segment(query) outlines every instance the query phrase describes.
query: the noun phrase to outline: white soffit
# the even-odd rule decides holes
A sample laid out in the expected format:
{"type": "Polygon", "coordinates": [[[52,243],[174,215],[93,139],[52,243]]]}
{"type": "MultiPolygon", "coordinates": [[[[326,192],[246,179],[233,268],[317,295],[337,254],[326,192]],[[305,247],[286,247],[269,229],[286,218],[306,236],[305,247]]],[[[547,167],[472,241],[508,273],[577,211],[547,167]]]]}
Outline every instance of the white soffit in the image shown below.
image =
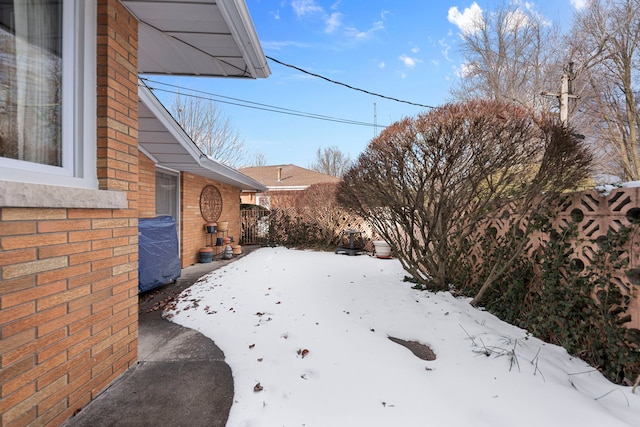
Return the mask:
{"type": "Polygon", "coordinates": [[[199,76],[250,78],[267,78],[271,73],[244,0],[122,0],[123,4],[135,15],[139,22],[139,73],[146,74],[192,75],[199,76]]]}
{"type": "Polygon", "coordinates": [[[143,83],[139,81],[138,91],[139,95],[138,114],[138,138],[141,151],[151,157],[156,164],[172,170],[190,173],[246,190],[259,191],[265,191],[266,187],[252,178],[233,168],[227,166],[204,155],[150,90],[143,83]]]}

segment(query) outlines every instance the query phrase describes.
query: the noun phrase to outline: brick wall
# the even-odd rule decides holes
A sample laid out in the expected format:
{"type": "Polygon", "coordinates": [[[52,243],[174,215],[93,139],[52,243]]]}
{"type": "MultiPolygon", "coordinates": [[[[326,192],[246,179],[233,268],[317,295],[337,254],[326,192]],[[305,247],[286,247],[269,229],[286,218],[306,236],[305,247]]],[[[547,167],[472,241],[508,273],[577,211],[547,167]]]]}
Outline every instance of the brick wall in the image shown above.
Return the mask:
{"type": "Polygon", "coordinates": [[[155,201],[156,181],[156,172],[155,163],[144,154],[140,153],[139,158],[139,176],[138,189],[139,196],[138,205],[140,218],[152,218],[156,216],[156,205],[155,201]]]}
{"type": "Polygon", "coordinates": [[[127,193],[129,209],[51,209],[7,208],[0,209],[0,425],[7,426],[30,425],[58,425],[87,403],[137,360],[137,192],[138,172],[137,129],[137,23],[117,0],[98,0],[98,53],[97,160],[100,188],[121,190],[127,193]]]}
{"type": "Polygon", "coordinates": [[[205,229],[205,220],[200,213],[200,194],[205,185],[214,185],[220,191],[223,201],[222,212],[219,219],[229,221],[229,228],[228,235],[233,236],[235,241],[239,243],[240,233],[240,189],[213,181],[188,173],[182,173],[181,178],[181,222],[180,227],[182,239],[181,250],[181,258],[183,268],[198,262],[198,250],[209,243],[209,237],[205,229]]]}

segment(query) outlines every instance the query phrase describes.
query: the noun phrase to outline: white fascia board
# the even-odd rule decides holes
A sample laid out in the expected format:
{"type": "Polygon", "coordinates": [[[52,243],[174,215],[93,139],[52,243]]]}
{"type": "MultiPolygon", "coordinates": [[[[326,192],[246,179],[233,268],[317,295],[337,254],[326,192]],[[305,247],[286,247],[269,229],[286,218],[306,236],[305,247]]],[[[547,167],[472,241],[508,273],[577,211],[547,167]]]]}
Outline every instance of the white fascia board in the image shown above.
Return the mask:
{"type": "Polygon", "coordinates": [[[228,25],[232,35],[243,55],[243,56],[250,66],[250,72],[253,78],[265,78],[272,74],[261,45],[248,9],[244,0],[217,0],[217,4],[221,13],[228,25]]]}
{"type": "Polygon", "coordinates": [[[250,177],[242,173],[237,170],[215,160],[207,157],[199,158],[200,165],[205,168],[214,171],[224,177],[240,184],[244,187],[256,191],[266,191],[267,187],[250,177]]]}
{"type": "Polygon", "coordinates": [[[301,185],[297,186],[273,186],[267,187],[269,191],[298,191],[305,190],[310,187],[307,185],[301,185]]]}

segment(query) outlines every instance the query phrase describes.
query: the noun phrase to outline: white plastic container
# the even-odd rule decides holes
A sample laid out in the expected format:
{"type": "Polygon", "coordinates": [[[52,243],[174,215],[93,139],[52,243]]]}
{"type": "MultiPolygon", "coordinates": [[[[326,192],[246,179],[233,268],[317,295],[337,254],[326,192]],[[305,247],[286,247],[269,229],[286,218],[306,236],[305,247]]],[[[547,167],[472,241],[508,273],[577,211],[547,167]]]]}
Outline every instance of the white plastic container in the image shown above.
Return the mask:
{"type": "Polygon", "coordinates": [[[373,241],[375,253],[376,258],[381,258],[386,259],[391,258],[391,249],[390,245],[386,242],[381,240],[376,240],[378,241],[373,241]]]}

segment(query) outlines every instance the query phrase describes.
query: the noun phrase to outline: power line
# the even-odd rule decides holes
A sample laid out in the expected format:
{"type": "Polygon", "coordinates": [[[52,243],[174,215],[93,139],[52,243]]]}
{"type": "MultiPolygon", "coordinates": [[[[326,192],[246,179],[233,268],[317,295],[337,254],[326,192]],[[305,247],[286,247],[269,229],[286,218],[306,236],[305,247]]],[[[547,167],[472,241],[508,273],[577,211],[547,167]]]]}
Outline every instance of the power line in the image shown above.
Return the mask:
{"type": "Polygon", "coordinates": [[[438,108],[433,106],[417,103],[383,95],[359,88],[337,81],[331,79],[321,75],[307,71],[303,69],[293,65],[282,62],[276,59],[266,55],[266,58],[281,65],[294,69],[306,74],[322,79],[331,83],[343,86],[348,88],[352,90],[359,91],[371,95],[401,103],[427,108],[433,109],[438,108]]]}
{"type": "Polygon", "coordinates": [[[173,90],[154,87],[147,85],[148,88],[153,91],[161,92],[218,102],[231,105],[271,112],[334,122],[354,125],[371,127],[380,126],[375,124],[348,119],[340,118],[296,110],[265,104],[249,101],[208,92],[145,78],[140,79],[146,82],[173,88],[173,90]],[[185,90],[193,93],[184,93],[185,90]]]}

